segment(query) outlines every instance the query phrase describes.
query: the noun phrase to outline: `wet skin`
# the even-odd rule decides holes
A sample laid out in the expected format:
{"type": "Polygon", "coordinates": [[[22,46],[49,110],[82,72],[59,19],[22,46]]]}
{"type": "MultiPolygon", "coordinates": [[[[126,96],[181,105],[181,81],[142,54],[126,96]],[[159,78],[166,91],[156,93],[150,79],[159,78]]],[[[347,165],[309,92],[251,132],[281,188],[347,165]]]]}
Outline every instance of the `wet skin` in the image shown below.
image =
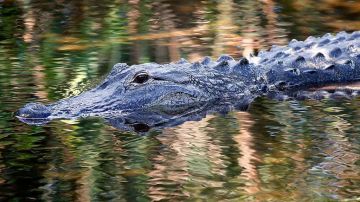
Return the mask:
{"type": "Polygon", "coordinates": [[[242,110],[246,110],[248,106],[256,97],[265,96],[280,100],[295,99],[321,99],[331,97],[353,97],[358,95],[358,90],[349,88],[331,91],[324,86],[332,86],[347,85],[360,81],[360,31],[350,33],[341,32],[336,35],[327,34],[320,38],[310,37],[305,41],[291,41],[288,46],[280,47],[274,47],[268,51],[260,52],[257,57],[241,58],[238,62],[226,54],[213,61],[208,57],[197,62],[191,63],[183,59],[175,63],[165,64],[148,63],[129,66],[123,63],[116,64],[105,80],[96,87],[77,96],[67,98],[51,104],[31,103],[26,105],[17,112],[17,117],[24,122],[31,123],[47,122],[56,119],[74,119],[82,117],[97,116],[109,119],[113,117],[124,116],[138,112],[153,112],[175,116],[194,109],[209,106],[219,105],[242,110]]]}

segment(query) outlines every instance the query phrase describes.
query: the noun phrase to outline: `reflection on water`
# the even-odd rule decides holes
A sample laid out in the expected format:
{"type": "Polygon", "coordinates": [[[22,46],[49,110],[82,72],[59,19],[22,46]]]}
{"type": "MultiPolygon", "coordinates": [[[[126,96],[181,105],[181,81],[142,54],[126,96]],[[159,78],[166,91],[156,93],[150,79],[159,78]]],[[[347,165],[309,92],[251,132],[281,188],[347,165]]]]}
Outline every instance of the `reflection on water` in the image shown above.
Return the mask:
{"type": "Polygon", "coordinates": [[[161,1],[152,2],[140,0],[120,1],[15,1],[0,1],[0,191],[0,200],[44,201],[151,201],[166,200],[181,201],[185,200],[278,201],[305,201],[360,200],[360,157],[359,144],[360,122],[359,99],[338,101],[278,102],[258,98],[248,112],[233,112],[226,115],[208,115],[200,121],[190,121],[178,126],[154,132],[144,136],[118,130],[97,119],[86,119],[75,122],[57,121],[42,127],[24,125],[13,118],[13,112],[26,103],[36,100],[47,102],[77,94],[97,83],[111,68],[114,63],[170,62],[183,57],[193,61],[207,55],[217,58],[220,54],[227,53],[237,58],[257,52],[274,44],[285,44],[292,38],[303,39],[310,35],[319,35],[328,32],[360,30],[360,4],[356,1],[309,0],[295,1],[248,0],[200,1],[161,1]]]}

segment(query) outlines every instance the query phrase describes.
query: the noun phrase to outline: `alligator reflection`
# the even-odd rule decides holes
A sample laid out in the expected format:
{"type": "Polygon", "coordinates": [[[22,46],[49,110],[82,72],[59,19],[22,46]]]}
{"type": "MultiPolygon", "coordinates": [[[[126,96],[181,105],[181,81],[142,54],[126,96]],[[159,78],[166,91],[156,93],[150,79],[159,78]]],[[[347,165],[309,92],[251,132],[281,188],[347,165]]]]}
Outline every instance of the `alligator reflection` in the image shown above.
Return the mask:
{"type": "MultiPolygon", "coordinates": [[[[232,110],[232,105],[226,104],[209,104],[211,105],[199,106],[193,108],[189,108],[183,111],[179,111],[175,113],[168,114],[167,112],[159,110],[149,110],[135,111],[123,116],[117,117],[105,118],[109,124],[120,130],[132,131],[140,133],[143,132],[147,132],[150,130],[160,130],[164,128],[172,127],[180,125],[188,121],[199,121],[208,115],[216,113],[225,114],[232,110]]],[[[248,106],[245,105],[243,109],[248,106]]]]}
{"type": "MultiPolygon", "coordinates": [[[[179,110],[174,113],[174,111],[166,111],[153,109],[151,110],[141,110],[128,113],[121,116],[109,117],[104,117],[107,123],[118,129],[126,131],[133,131],[139,133],[143,133],[152,130],[159,130],[180,125],[188,121],[199,121],[210,114],[219,114],[224,115],[234,110],[239,111],[245,111],[249,108],[249,104],[244,102],[239,102],[235,104],[233,103],[214,103],[201,106],[199,105],[184,109],[181,111],[179,110]]],[[[339,100],[348,99],[358,95],[360,91],[354,90],[350,91],[347,87],[346,91],[341,89],[335,90],[328,87],[328,90],[310,91],[303,91],[293,92],[290,94],[285,94],[269,95],[269,98],[276,100],[281,100],[285,99],[290,100],[320,100],[324,99],[339,100]]]]}

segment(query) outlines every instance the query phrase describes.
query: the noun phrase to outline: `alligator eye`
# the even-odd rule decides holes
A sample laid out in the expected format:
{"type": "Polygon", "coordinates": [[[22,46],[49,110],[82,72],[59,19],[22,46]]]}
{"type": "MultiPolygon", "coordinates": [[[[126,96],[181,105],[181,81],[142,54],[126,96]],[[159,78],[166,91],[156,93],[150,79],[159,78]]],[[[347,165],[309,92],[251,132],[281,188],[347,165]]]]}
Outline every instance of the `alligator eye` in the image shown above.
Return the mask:
{"type": "Polygon", "coordinates": [[[147,73],[143,72],[144,73],[140,73],[135,76],[132,82],[135,83],[142,84],[146,82],[150,79],[150,77],[147,73]]]}

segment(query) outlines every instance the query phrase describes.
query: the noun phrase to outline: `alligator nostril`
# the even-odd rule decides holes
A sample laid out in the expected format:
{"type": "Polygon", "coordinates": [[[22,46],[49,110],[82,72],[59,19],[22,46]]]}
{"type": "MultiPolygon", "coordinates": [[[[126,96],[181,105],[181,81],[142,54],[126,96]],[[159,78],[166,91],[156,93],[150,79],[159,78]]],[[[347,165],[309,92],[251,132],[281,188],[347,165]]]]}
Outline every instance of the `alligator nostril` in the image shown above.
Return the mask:
{"type": "Polygon", "coordinates": [[[24,107],[17,111],[16,116],[18,116],[22,118],[29,118],[27,119],[36,118],[46,118],[50,116],[51,114],[49,107],[39,103],[28,103],[30,104],[26,104],[24,107]]]}

